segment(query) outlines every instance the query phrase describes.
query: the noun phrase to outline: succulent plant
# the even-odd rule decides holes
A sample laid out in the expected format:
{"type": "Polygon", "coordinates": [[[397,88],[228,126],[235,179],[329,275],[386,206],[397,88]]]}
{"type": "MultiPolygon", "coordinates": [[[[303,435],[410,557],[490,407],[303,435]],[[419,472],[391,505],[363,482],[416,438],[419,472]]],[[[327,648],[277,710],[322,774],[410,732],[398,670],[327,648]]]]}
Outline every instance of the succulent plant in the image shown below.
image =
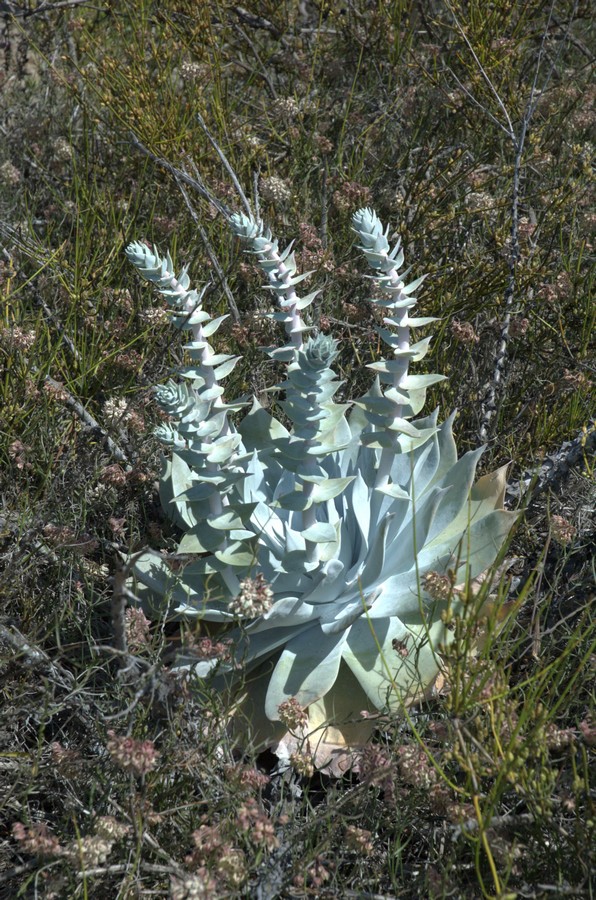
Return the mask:
{"type": "Polygon", "coordinates": [[[177,663],[229,691],[243,683],[243,710],[256,740],[272,745],[284,739],[288,702],[306,710],[303,733],[318,731],[324,749],[360,741],[359,711],[396,710],[424,693],[440,671],[439,647],[451,640],[442,614],[460,601],[451,587],[477,577],[493,564],[516,516],[504,510],[505,468],[474,481],[481,448],[458,457],[452,431],[453,415],[439,425],[437,411],[419,418],[428,387],[444,379],[437,374],[409,374],[409,364],[425,358],[431,338],[411,343],[410,332],[437,320],[410,316],[422,277],[406,284],[400,242],[390,249],[387,232],[372,209],[360,209],[353,217],[353,228],[370,268],[376,296],[370,301],[383,310],[383,327],[376,328],[388,355],[368,365],[376,377],[367,393],[353,402],[334,402],[340,383],[331,367],[337,354],[336,342],[324,334],[311,335],[301,315],[319,292],[299,298],[295,288],[306,275],[298,275],[292,244],[283,251],[261,222],[242,215],[231,216],[231,227],[262,268],[278,307],[270,316],[285,327],[288,343],[268,354],[286,364],[286,378],[277,386],[284,421],[269,414],[256,399],[235,425],[231,417],[245,402],[224,402],[221,381],[232,371],[239,358],[215,353],[208,342],[226,317],[211,318],[203,307],[204,292],[191,291],[185,270],[176,278],[170,257],[163,258],[142,243],[130,244],[125,253],[141,274],[168,298],[174,326],[191,333],[186,349],[191,363],[179,371],[182,380],[157,387],[156,400],[171,419],[157,434],[169,449],[161,480],[161,501],[168,516],[184,532],[177,550],[188,562],[175,573],[159,552],[147,551],[133,564],[137,595],[148,611],[172,619],[195,619],[224,626],[233,651],[228,659],[202,659],[182,653],[177,663]]]}

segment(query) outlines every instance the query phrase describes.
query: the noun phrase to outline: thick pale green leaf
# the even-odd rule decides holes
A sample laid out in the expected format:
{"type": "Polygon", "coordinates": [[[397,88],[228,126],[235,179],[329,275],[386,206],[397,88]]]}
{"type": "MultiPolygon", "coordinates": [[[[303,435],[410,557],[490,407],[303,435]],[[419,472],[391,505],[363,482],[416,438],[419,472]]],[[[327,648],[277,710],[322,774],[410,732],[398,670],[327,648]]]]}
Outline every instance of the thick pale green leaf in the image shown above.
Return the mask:
{"type": "Polygon", "coordinates": [[[264,285],[265,289],[277,292],[285,292],[297,284],[310,277],[314,273],[314,269],[291,278],[286,281],[279,280],[272,284],[264,285]]]}
{"type": "Polygon", "coordinates": [[[406,390],[415,390],[428,387],[446,380],[446,376],[438,374],[428,374],[424,375],[408,375],[403,381],[400,386],[406,390]]]}
{"type": "Polygon", "coordinates": [[[362,616],[352,627],[341,656],[364,690],[373,708],[380,709],[392,706],[396,671],[403,666],[403,661],[393,644],[394,640],[405,645],[410,636],[404,624],[397,618],[387,618],[371,621],[362,616]]]}
{"type": "Polygon", "coordinates": [[[199,307],[188,316],[179,317],[179,321],[189,327],[193,325],[203,324],[211,319],[210,315],[199,307]]]}
{"type": "Polygon", "coordinates": [[[278,709],[281,703],[294,698],[301,706],[305,707],[326,694],[335,681],[341,660],[342,650],[346,640],[346,634],[324,635],[318,626],[314,625],[288,642],[279,659],[271,676],[265,704],[265,710],[268,717],[273,720],[279,719],[278,709]]]}
{"type": "Polygon", "coordinates": [[[231,358],[219,365],[214,370],[215,377],[218,381],[224,378],[232,372],[241,358],[239,355],[231,358]]]}
{"type": "Polygon", "coordinates": [[[207,456],[208,461],[214,463],[220,463],[228,461],[233,452],[238,448],[242,440],[241,435],[236,434],[220,438],[212,443],[207,456]]]}
{"type": "Polygon", "coordinates": [[[282,495],[272,502],[274,506],[293,511],[303,511],[308,509],[312,506],[314,501],[312,496],[308,496],[301,490],[296,490],[282,495]]]}
{"type": "Polygon", "coordinates": [[[234,542],[228,547],[222,550],[217,550],[215,553],[216,558],[221,562],[234,567],[245,568],[249,568],[254,566],[256,561],[256,552],[244,542],[234,542]]]}
{"type": "Polygon", "coordinates": [[[219,317],[213,319],[209,322],[204,325],[202,331],[205,337],[209,337],[213,335],[218,329],[221,324],[228,318],[229,318],[229,314],[226,314],[219,317]]]}
{"type": "Polygon", "coordinates": [[[346,488],[353,481],[355,476],[348,476],[350,477],[324,479],[316,476],[310,477],[306,476],[302,476],[302,481],[311,482],[315,484],[311,497],[314,502],[324,502],[332,499],[341,494],[346,488]]]}
{"type": "Polygon", "coordinates": [[[322,290],[318,289],[301,298],[298,298],[295,304],[297,310],[301,311],[311,305],[311,304],[321,291],[322,290]]]}
{"type": "Polygon", "coordinates": [[[315,543],[320,543],[330,541],[335,541],[337,536],[334,526],[328,523],[318,522],[301,532],[305,540],[315,543]]]}
{"type": "Polygon", "coordinates": [[[363,434],[361,437],[361,442],[363,446],[373,449],[396,449],[396,436],[390,432],[375,431],[363,434]]]}
{"type": "Polygon", "coordinates": [[[247,450],[260,449],[273,449],[273,442],[282,439],[287,439],[289,435],[287,429],[264,409],[255,398],[251,409],[241,422],[238,428],[247,450]]]}
{"type": "Polygon", "coordinates": [[[219,530],[212,527],[206,522],[200,522],[184,534],[181,540],[177,552],[185,554],[200,553],[212,551],[219,547],[225,539],[225,535],[219,530]]]}
{"type": "Polygon", "coordinates": [[[379,491],[395,499],[410,501],[411,498],[409,493],[397,484],[390,484],[377,488],[379,491]]]}
{"type": "Polygon", "coordinates": [[[250,516],[256,507],[257,503],[249,503],[241,504],[235,503],[225,508],[223,513],[218,516],[209,518],[209,523],[212,528],[225,530],[238,529],[242,529],[246,521],[250,516]]]}

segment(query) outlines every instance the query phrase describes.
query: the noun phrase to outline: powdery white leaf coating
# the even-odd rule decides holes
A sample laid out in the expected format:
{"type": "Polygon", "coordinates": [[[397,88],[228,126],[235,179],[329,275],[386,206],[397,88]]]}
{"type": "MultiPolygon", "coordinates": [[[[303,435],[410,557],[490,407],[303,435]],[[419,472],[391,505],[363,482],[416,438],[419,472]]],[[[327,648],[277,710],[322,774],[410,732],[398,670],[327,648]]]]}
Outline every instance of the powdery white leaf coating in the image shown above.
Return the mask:
{"type": "Polygon", "coordinates": [[[231,218],[232,229],[255,257],[267,280],[289,343],[269,353],[286,363],[285,379],[277,385],[286,422],[279,422],[255,398],[248,413],[235,425],[230,417],[245,401],[224,402],[221,381],[232,372],[239,358],[215,354],[208,342],[226,317],[212,318],[202,305],[204,293],[190,290],[186,270],[175,277],[172,260],[137,242],[126,248],[129,261],[168,299],[175,326],[193,332],[186,349],[192,364],[181,369],[182,381],[169,381],[156,389],[156,399],[170,419],[156,434],[170,451],[163,467],[160,492],[165,511],[184,533],[178,552],[192,554],[191,564],[176,566],[149,550],[134,562],[135,588],[147,611],[174,619],[193,618],[230,625],[231,657],[220,661],[198,662],[182,655],[177,665],[188,666],[223,689],[232,689],[240,671],[249,688],[246,707],[255,734],[271,745],[287,746],[278,708],[290,700],[307,709],[318,726],[327,714],[326,749],[343,726],[338,718],[368,710],[398,709],[426,691],[439,673],[438,646],[451,640],[441,615],[459,602],[455,595],[435,599],[426,588],[448,572],[452,585],[476,578],[494,563],[516,517],[503,509],[505,469],[473,481],[482,450],[470,451],[458,460],[452,431],[453,415],[439,425],[437,412],[418,418],[428,388],[444,378],[435,374],[409,375],[409,365],[428,354],[429,336],[411,344],[410,331],[437,321],[432,317],[409,318],[422,277],[405,284],[401,244],[390,247],[387,233],[374,210],[359,209],[351,223],[372,271],[385,326],[377,329],[388,356],[368,364],[377,377],[365,395],[347,404],[333,400],[341,385],[331,367],[338,354],[337,342],[325,334],[310,336],[300,313],[317,298],[318,290],[300,299],[294,288],[301,281],[291,244],[284,252],[263,224],[238,213],[231,218]],[[269,606],[259,615],[243,614],[254,607],[237,602],[244,584],[257,575],[267,585],[269,606]]]}

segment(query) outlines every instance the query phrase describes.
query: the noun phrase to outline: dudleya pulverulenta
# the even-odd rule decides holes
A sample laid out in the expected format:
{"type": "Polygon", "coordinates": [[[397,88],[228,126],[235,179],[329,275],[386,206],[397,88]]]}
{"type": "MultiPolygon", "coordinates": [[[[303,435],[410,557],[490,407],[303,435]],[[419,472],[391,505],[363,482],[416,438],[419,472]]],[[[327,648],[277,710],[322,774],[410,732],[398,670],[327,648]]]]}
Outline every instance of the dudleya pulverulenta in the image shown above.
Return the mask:
{"type": "Polygon", "coordinates": [[[141,274],[167,297],[174,326],[190,334],[186,349],[190,364],[180,370],[181,382],[171,381],[156,390],[157,401],[171,419],[156,434],[169,449],[160,484],[163,509],[184,533],[177,550],[188,562],[175,573],[159,552],[147,551],[133,564],[137,595],[151,615],[229,625],[231,659],[201,659],[182,653],[176,663],[228,690],[243,682],[243,714],[256,741],[286,747],[282,710],[289,700],[306,710],[302,733],[310,733],[319,763],[338,746],[361,742],[360,711],[395,710],[423,694],[440,671],[439,646],[450,641],[442,613],[459,602],[451,589],[441,596],[431,585],[448,574],[450,585],[474,579],[493,564],[516,516],[503,509],[505,469],[473,480],[482,448],[458,457],[452,431],[453,415],[439,425],[437,411],[420,418],[428,387],[444,379],[437,374],[409,374],[409,364],[424,359],[431,338],[410,342],[410,331],[437,320],[410,316],[421,277],[406,285],[400,242],[391,250],[387,232],[372,209],[360,209],[353,217],[353,228],[373,273],[374,303],[384,311],[378,334],[387,348],[386,357],[369,364],[376,377],[367,393],[353,402],[334,402],[340,383],[331,367],[337,354],[336,342],[322,333],[312,337],[300,313],[314,301],[318,291],[299,298],[295,288],[306,275],[298,275],[292,244],[280,253],[278,243],[261,223],[242,215],[231,216],[231,227],[260,265],[278,305],[270,317],[284,326],[288,343],[268,354],[286,365],[286,378],[278,385],[283,421],[270,415],[255,398],[245,416],[230,417],[246,404],[224,402],[221,381],[234,369],[239,357],[215,353],[208,342],[226,317],[212,318],[202,305],[203,294],[190,289],[186,270],[176,277],[169,255],[163,258],[142,243],[130,244],[125,253],[141,274]],[[240,602],[257,578],[266,587],[265,604],[240,602]]]}

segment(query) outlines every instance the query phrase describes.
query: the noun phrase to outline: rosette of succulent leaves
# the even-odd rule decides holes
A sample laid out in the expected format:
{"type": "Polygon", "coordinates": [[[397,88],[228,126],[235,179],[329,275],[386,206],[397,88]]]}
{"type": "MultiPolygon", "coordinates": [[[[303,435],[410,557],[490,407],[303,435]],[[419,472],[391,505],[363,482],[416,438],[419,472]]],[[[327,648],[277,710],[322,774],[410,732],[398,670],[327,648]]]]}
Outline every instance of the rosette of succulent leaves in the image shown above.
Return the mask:
{"type": "Polygon", "coordinates": [[[268,354],[285,363],[285,379],[277,387],[283,417],[275,418],[255,398],[246,414],[233,417],[246,403],[224,401],[222,383],[240,357],[215,353],[209,342],[227,316],[212,317],[203,307],[203,291],[190,290],[186,270],[175,276],[170,255],[164,258],[144,244],[132,243],[125,252],[130,261],[168,300],[173,325],[188,334],[188,365],[178,371],[179,379],[156,388],[157,402],[170,418],[156,433],[168,449],[159,486],[164,511],[183,533],[178,549],[186,564],[175,567],[159,553],[147,550],[134,563],[135,591],[146,613],[171,620],[200,620],[202,634],[225,634],[232,648],[227,658],[199,659],[189,651],[176,662],[229,692],[239,685],[238,719],[254,743],[271,746],[281,755],[304,737],[320,766],[340,747],[360,745],[372,731],[360,711],[397,711],[425,693],[441,669],[440,650],[452,637],[444,622],[464,599],[450,586],[469,583],[493,564],[516,517],[503,509],[505,467],[473,482],[482,448],[458,457],[452,431],[453,415],[439,425],[437,411],[419,418],[428,388],[445,378],[438,374],[409,374],[409,364],[424,359],[431,338],[411,343],[410,332],[437,319],[410,316],[422,277],[407,283],[400,242],[393,249],[375,212],[365,207],[353,215],[353,229],[372,272],[373,303],[383,311],[383,327],[377,328],[387,355],[367,366],[376,375],[367,394],[348,404],[333,400],[341,384],[332,368],[337,342],[322,333],[311,337],[301,314],[316,298],[318,291],[299,298],[295,288],[309,273],[298,275],[292,245],[283,250],[262,223],[240,214],[231,216],[231,228],[260,265],[277,305],[271,317],[285,329],[286,344],[268,354]],[[290,736],[286,709],[302,708],[290,736]]]}

